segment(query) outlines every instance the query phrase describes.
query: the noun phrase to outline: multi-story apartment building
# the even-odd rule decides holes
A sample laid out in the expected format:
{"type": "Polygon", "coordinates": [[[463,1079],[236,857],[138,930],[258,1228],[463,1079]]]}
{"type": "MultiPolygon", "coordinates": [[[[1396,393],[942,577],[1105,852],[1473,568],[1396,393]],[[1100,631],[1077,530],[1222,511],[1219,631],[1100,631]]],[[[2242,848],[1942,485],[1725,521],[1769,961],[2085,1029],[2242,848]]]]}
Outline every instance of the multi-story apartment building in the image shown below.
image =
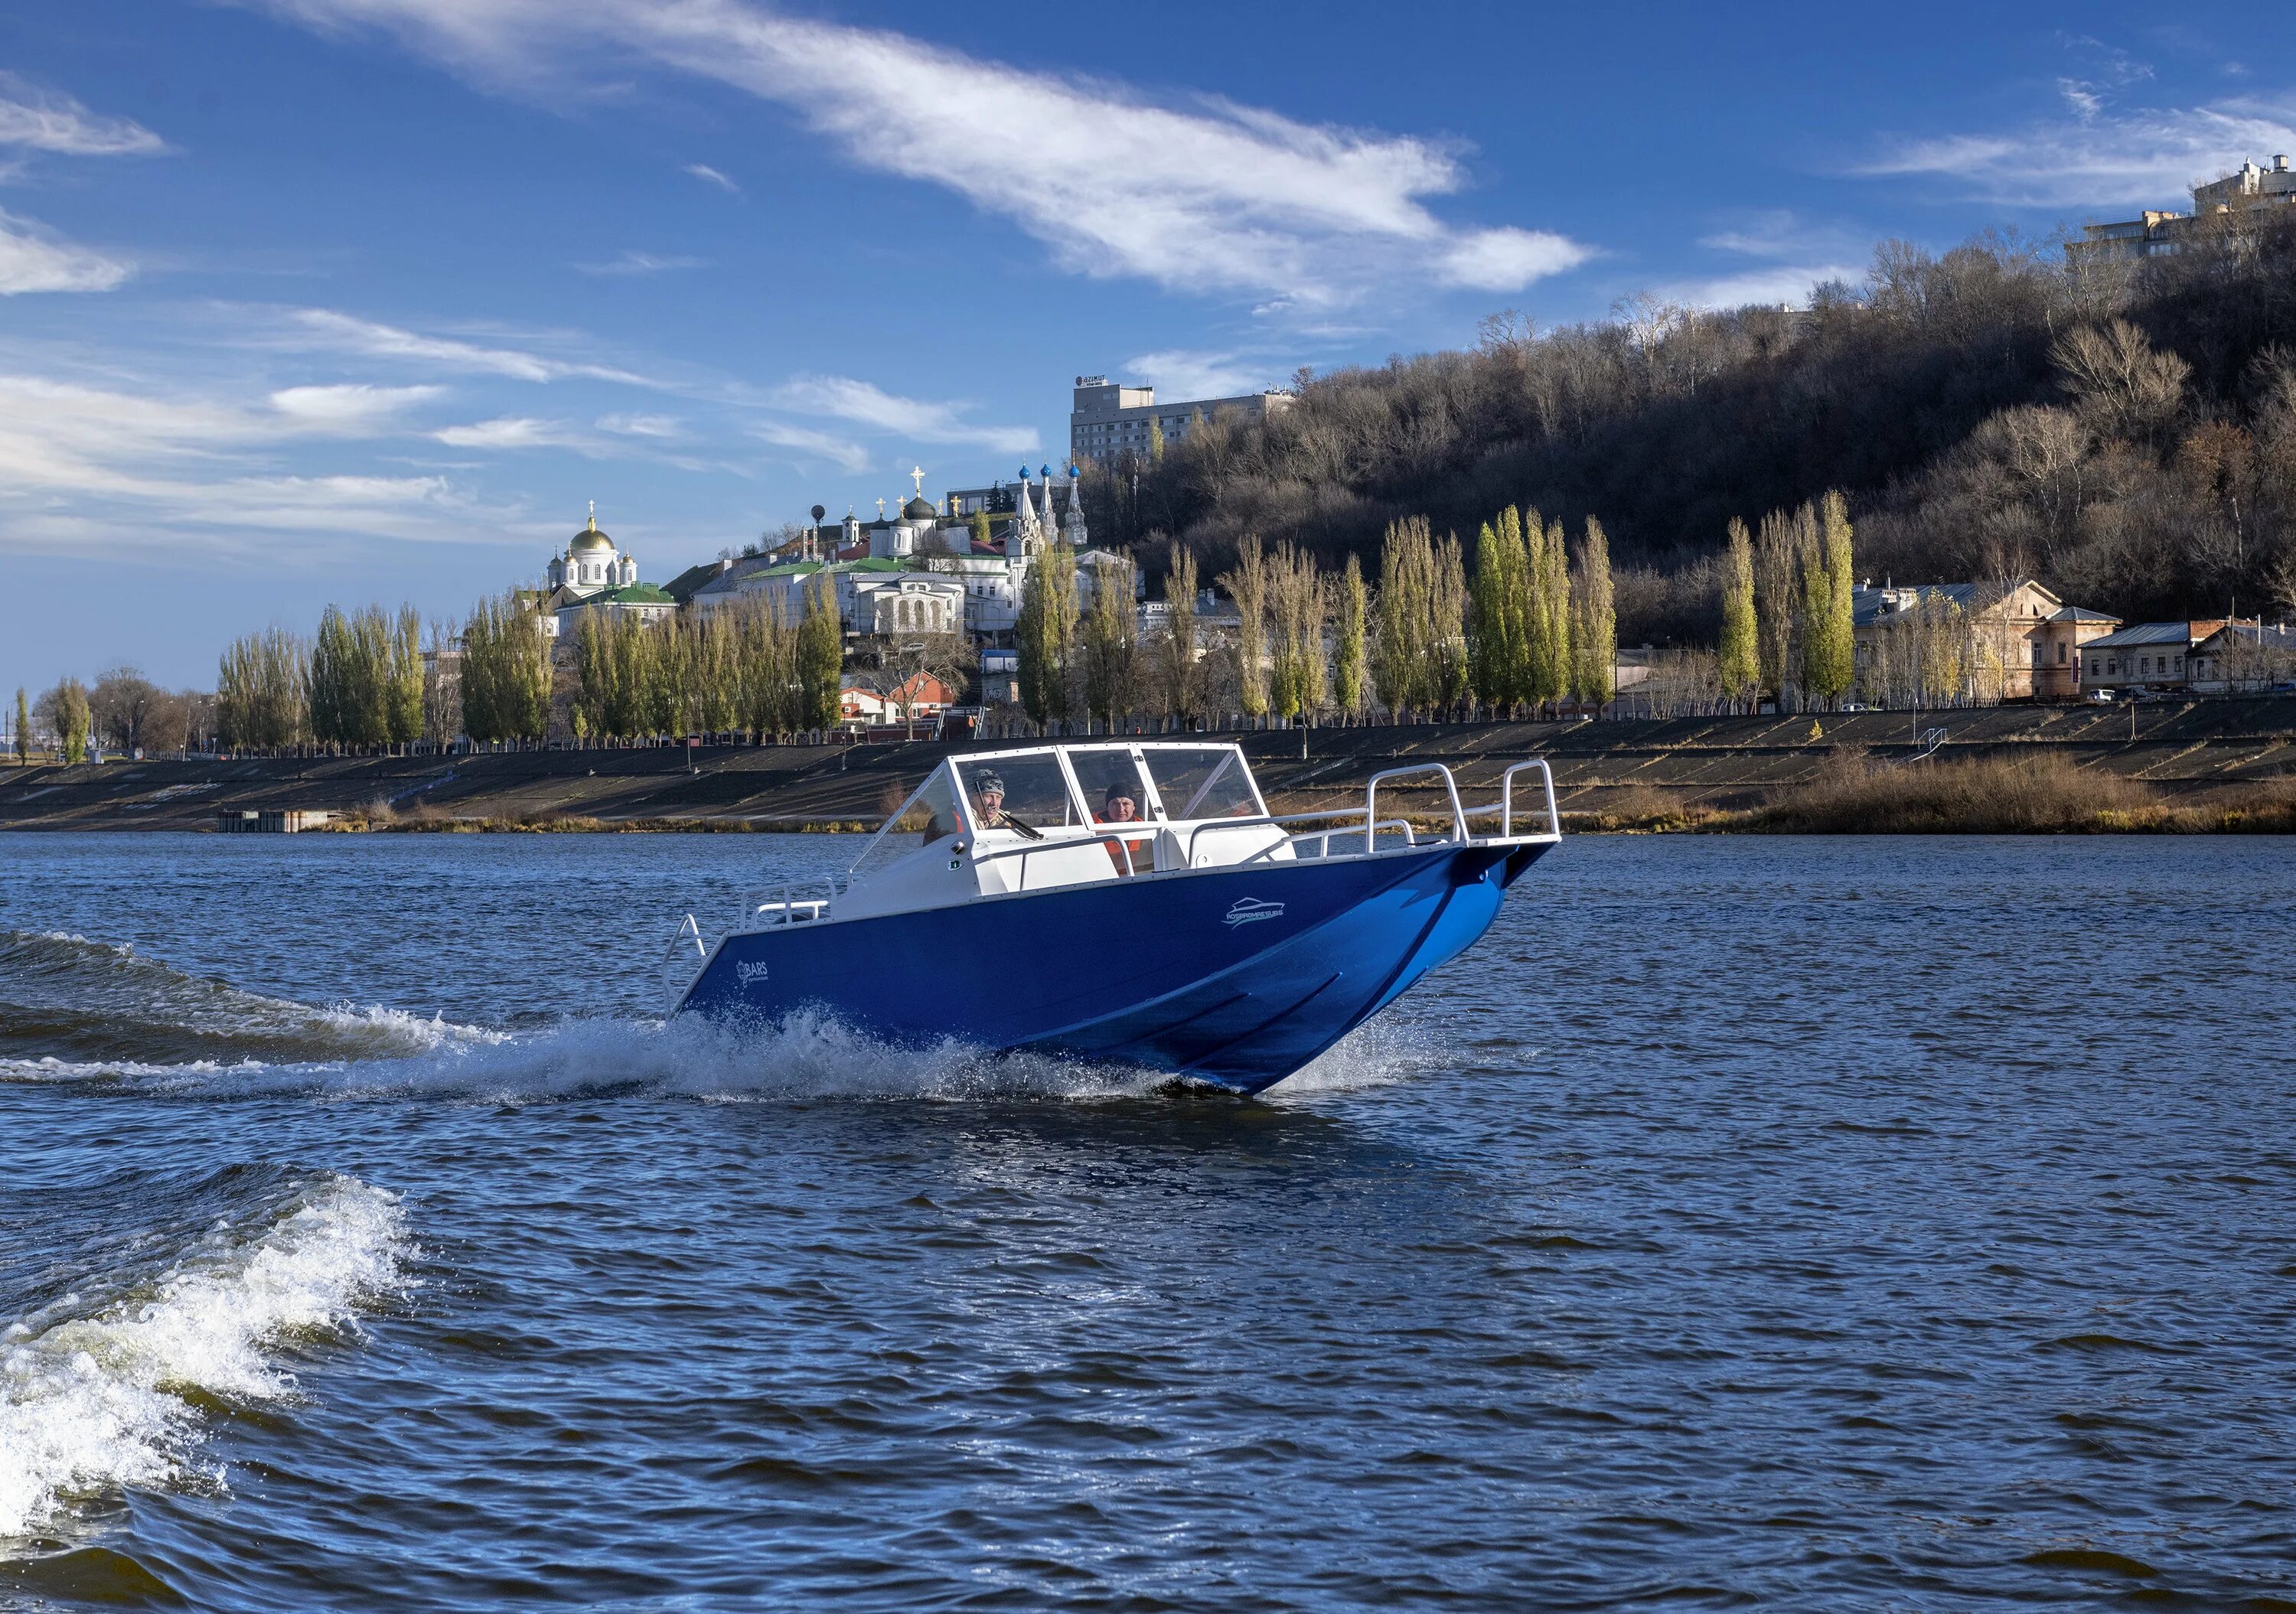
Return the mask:
{"type": "Polygon", "coordinates": [[[2296,204],[2296,176],[2287,155],[2275,155],[2269,170],[2247,161],[2230,175],[2193,188],[2194,213],[2147,210],[2136,219],[2084,225],[2084,240],[2066,244],[2069,262],[2136,258],[2176,251],[2208,228],[2241,221],[2240,217],[2259,209],[2296,204]]]}
{"type": "Polygon", "coordinates": [[[1070,459],[1078,465],[1088,460],[1106,466],[1128,451],[1144,457],[1150,451],[1152,422],[1168,446],[1182,439],[1198,415],[1208,419],[1224,411],[1235,411],[1250,419],[1260,420],[1295,403],[1293,394],[1275,390],[1228,397],[1157,404],[1154,388],[1111,383],[1104,375],[1076,377],[1071,416],[1070,459]]]}

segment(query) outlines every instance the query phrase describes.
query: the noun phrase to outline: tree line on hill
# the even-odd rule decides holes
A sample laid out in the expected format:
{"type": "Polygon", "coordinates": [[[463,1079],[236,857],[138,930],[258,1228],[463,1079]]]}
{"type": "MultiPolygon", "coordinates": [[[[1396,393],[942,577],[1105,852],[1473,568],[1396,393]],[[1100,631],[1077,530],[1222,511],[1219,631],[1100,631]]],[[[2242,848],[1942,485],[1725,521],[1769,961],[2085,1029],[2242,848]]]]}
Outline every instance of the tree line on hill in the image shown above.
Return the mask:
{"type": "Polygon", "coordinates": [[[1938,257],[1898,241],[1881,244],[1864,283],[1818,285],[1807,309],[1693,310],[1638,297],[1607,321],[1540,332],[1513,313],[1486,320],[1477,346],[1301,379],[1294,405],[1258,422],[1224,414],[1148,454],[1088,469],[1084,490],[1093,529],[1152,559],[1176,541],[1210,567],[1237,556],[1249,536],[1309,553],[1327,566],[1377,552],[1393,522],[1423,514],[1437,532],[1470,532],[1488,511],[1523,502],[1577,526],[1599,511],[1614,543],[1621,630],[1632,639],[1718,648],[1731,524],[1843,492],[1862,534],[1863,562],[1876,581],[2041,581],[2066,598],[2133,620],[2296,608],[2296,218],[2247,214],[2213,221],[2177,254],[2131,260],[2082,258],[1991,232],[1938,257]]]}

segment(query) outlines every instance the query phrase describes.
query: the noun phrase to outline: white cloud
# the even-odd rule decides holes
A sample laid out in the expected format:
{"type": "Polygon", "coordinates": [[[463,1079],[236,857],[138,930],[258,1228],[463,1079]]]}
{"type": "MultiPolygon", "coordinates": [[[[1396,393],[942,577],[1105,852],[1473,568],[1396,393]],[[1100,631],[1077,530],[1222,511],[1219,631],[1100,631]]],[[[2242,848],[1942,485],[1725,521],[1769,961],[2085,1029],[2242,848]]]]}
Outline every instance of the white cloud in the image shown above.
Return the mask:
{"type": "Polygon", "coordinates": [[[2189,207],[2189,188],[2235,168],[2243,160],[2296,152],[2296,102],[2243,96],[2197,107],[2111,109],[2085,85],[2081,92],[2098,103],[2086,111],[2076,99],[2072,116],[2038,119],[2011,133],[1949,135],[1906,143],[1857,171],[1868,176],[1931,177],[1948,180],[1971,197],[2007,205],[2069,208],[2111,214],[2151,206],[2189,207]]]}
{"type": "Polygon", "coordinates": [[[764,422],[751,427],[752,433],[770,445],[795,450],[810,459],[825,459],[854,475],[870,469],[874,462],[869,451],[862,445],[814,430],[778,422],[764,422]]]}
{"type": "Polygon", "coordinates": [[[288,406],[250,407],[210,397],[168,395],[19,373],[0,375],[0,502],[12,549],[74,554],[185,544],[249,548],[215,529],[244,528],[318,536],[385,533],[419,540],[465,539],[484,514],[472,499],[437,476],[387,477],[351,474],[283,474],[266,463],[271,452],[295,440],[342,434],[341,419],[312,396],[332,389],[288,389],[288,406]]]}
{"type": "Polygon", "coordinates": [[[1456,240],[1442,256],[1442,277],[1447,283],[1462,288],[1490,291],[1517,291],[1535,281],[1579,266],[1593,255],[1592,250],[1558,234],[1505,227],[1470,232],[1456,240]]]}
{"type": "Polygon", "coordinates": [[[167,149],[156,134],[128,119],[98,117],[69,95],[38,87],[17,74],[0,71],[0,144],[70,155],[92,156],[152,154],[167,149]]]}
{"type": "Polygon", "coordinates": [[[676,417],[660,414],[619,414],[602,416],[595,422],[596,429],[611,434],[660,439],[675,438],[684,435],[682,422],[676,417]]]}
{"type": "Polygon", "coordinates": [[[430,433],[438,440],[451,447],[498,449],[582,446],[578,434],[564,422],[526,417],[503,416],[467,425],[447,427],[430,433]]]}
{"type": "Polygon", "coordinates": [[[1166,350],[1139,355],[1128,361],[1123,373],[1136,376],[1160,390],[1167,403],[1238,396],[1263,389],[1271,384],[1269,372],[1242,361],[1242,356],[1234,353],[1179,350],[1166,350]]]}
{"type": "Polygon", "coordinates": [[[552,358],[521,349],[488,346],[452,337],[430,336],[325,309],[292,309],[288,318],[295,332],[277,338],[286,345],[413,362],[454,371],[484,373],[537,382],[578,377],[652,387],[659,383],[617,368],[552,358]]]}
{"type": "Polygon", "coordinates": [[[1180,291],[1252,293],[1285,306],[1333,303],[1376,284],[1416,279],[1480,290],[1514,289],[1584,260],[1587,250],[1554,234],[1513,228],[1459,230],[1430,212],[1425,199],[1457,193],[1468,178],[1451,143],[1298,121],[1270,111],[1209,99],[1166,104],[1119,84],[1009,67],[893,33],[781,15],[739,0],[268,0],[274,10],[325,29],[368,23],[398,29],[456,66],[530,86],[554,60],[553,45],[609,55],[619,68],[634,53],[791,108],[859,165],[947,187],[1045,242],[1062,266],[1086,274],[1139,276],[1180,291]]]}
{"type": "Polygon", "coordinates": [[[685,165],[683,170],[688,175],[721,188],[732,194],[741,194],[741,187],[736,182],[719,170],[707,164],[695,163],[685,165]]]}
{"type": "Polygon", "coordinates": [[[1714,278],[1673,283],[1660,289],[1660,295],[1668,300],[1715,309],[1731,309],[1751,305],[1801,307],[1807,304],[1813,286],[1836,279],[1856,284],[1863,280],[1866,270],[1857,265],[1817,263],[1767,266],[1714,278]]]}
{"type": "Polygon", "coordinates": [[[836,376],[797,376],[775,394],[775,403],[794,412],[834,416],[922,442],[974,445],[1002,453],[1035,453],[1042,441],[1034,428],[973,424],[960,418],[966,405],[917,400],[887,393],[867,381],[836,376]]]}
{"type": "Polygon", "coordinates": [[[98,291],[112,290],[128,278],[131,266],[58,238],[29,221],[0,211],[0,296],[47,291],[98,291]]]}
{"type": "Polygon", "coordinates": [[[625,250],[617,258],[607,262],[578,264],[574,266],[582,273],[607,276],[643,275],[705,266],[707,260],[694,257],[651,254],[634,250],[625,250]]]}
{"type": "Polygon", "coordinates": [[[408,407],[442,397],[446,389],[435,386],[379,387],[366,384],[301,385],[275,391],[269,397],[273,407],[283,414],[316,428],[362,432],[390,424],[408,407]]]}

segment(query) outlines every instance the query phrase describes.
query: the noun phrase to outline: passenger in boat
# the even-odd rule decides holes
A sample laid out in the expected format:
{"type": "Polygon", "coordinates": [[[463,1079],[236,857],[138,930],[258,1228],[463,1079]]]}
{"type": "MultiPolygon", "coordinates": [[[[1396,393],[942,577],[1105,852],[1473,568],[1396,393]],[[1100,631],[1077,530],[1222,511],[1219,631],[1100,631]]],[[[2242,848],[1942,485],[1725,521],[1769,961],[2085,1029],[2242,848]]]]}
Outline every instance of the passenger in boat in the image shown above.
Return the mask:
{"type": "MultiPolygon", "coordinates": [[[[1137,801],[1134,791],[1118,782],[1108,786],[1096,822],[1106,823],[1128,823],[1139,822],[1137,801]]],[[[1111,839],[1103,842],[1119,873],[1139,872],[1139,863],[1148,853],[1148,842],[1111,839]]]]}

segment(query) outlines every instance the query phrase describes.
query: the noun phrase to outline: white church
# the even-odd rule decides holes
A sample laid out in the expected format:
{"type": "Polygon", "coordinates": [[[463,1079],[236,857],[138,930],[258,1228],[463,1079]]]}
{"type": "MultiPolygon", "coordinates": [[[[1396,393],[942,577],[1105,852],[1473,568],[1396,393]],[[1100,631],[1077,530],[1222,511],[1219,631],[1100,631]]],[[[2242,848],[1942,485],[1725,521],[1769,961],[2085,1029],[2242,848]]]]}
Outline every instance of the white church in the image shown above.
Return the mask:
{"type": "Polygon", "coordinates": [[[540,603],[545,635],[554,638],[571,632],[578,612],[589,610],[634,616],[649,625],[676,612],[676,600],[662,589],[639,582],[635,556],[618,549],[609,535],[597,527],[594,500],[586,527],[577,533],[562,553],[553,557],[546,570],[548,588],[540,603]]]}

